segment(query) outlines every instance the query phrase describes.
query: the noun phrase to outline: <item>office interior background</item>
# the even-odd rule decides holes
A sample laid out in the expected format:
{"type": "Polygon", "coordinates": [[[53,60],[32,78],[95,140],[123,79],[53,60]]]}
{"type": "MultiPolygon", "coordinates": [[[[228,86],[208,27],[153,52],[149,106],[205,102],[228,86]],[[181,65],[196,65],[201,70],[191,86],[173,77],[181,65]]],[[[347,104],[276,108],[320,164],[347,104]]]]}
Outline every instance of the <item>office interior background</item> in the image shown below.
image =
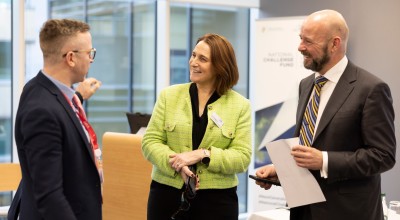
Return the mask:
{"type": "MultiPolygon", "coordinates": [[[[396,116],[400,116],[400,81],[399,66],[400,13],[400,0],[388,0],[380,3],[370,0],[348,0],[326,1],[302,0],[178,0],[0,0],[0,104],[0,163],[18,161],[13,134],[13,122],[18,105],[19,96],[25,83],[37,74],[42,66],[42,59],[38,36],[41,25],[49,18],[74,18],[90,23],[94,46],[97,50],[96,58],[89,71],[89,75],[102,81],[102,86],[92,98],[84,104],[90,121],[98,135],[100,142],[104,132],[109,131],[130,133],[125,112],[151,113],[159,91],[166,86],[189,81],[188,60],[197,38],[205,33],[212,32],[226,36],[235,48],[241,78],[234,89],[251,100],[254,96],[251,89],[253,72],[254,24],[256,19],[293,16],[305,16],[314,11],[328,8],[338,10],[347,20],[350,30],[348,57],[353,62],[375,74],[389,84],[392,92],[396,116]]],[[[397,162],[395,167],[382,175],[382,191],[387,193],[387,200],[400,200],[400,190],[398,186],[400,179],[400,166],[397,162]]],[[[238,192],[241,217],[251,210],[249,186],[253,182],[248,182],[247,174],[240,174],[238,192]]],[[[0,206],[9,205],[12,197],[12,192],[2,192],[0,196],[0,206]]],[[[399,121],[396,117],[396,138],[400,140],[399,121]]],[[[395,157],[400,161],[399,151],[395,157]]],[[[248,172],[254,172],[254,168],[250,167],[248,172]]]]}

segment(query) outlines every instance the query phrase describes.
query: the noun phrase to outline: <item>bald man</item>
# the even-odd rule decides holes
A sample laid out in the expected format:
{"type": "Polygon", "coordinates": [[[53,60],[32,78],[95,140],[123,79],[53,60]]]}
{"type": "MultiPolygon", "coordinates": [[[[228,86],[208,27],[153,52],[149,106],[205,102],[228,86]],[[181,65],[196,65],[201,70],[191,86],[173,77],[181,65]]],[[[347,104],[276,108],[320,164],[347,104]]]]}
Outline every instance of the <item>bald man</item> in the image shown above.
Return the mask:
{"type": "MultiPolygon", "coordinates": [[[[380,174],[392,168],[395,164],[396,144],[394,125],[394,112],[390,90],[387,84],[377,77],[349,61],[346,55],[347,42],[349,37],[349,30],[345,20],[341,14],[332,10],[323,10],[311,14],[303,22],[299,36],[301,40],[298,49],[304,57],[304,67],[315,72],[302,80],[299,86],[299,101],[297,110],[296,121],[295,137],[302,136],[302,127],[303,117],[309,101],[314,94],[314,83],[317,77],[322,76],[328,80],[321,89],[319,106],[313,135],[310,146],[298,145],[293,147],[291,153],[298,166],[309,169],[319,184],[327,201],[298,207],[291,209],[290,219],[303,220],[345,220],[349,219],[376,220],[384,220],[381,199],[381,178],[380,174]]],[[[277,176],[274,166],[269,165],[262,167],[256,171],[256,175],[262,177],[277,176]]],[[[272,185],[255,182],[263,188],[269,189],[272,185]]]]}

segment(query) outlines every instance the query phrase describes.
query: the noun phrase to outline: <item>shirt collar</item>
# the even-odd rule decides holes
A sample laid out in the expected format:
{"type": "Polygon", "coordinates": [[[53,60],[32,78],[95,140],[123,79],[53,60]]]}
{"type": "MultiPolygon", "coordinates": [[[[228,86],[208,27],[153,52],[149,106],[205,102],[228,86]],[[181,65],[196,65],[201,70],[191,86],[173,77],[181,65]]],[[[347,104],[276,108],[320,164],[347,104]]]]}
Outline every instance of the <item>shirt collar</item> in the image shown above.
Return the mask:
{"type": "MultiPolygon", "coordinates": [[[[338,82],[346,67],[348,63],[348,59],[346,55],[339,61],[339,62],[324,74],[324,77],[328,79],[330,81],[336,83],[338,82]]],[[[321,75],[317,72],[315,74],[315,78],[321,75]]]]}
{"type": "Polygon", "coordinates": [[[49,80],[55,84],[58,89],[70,100],[72,100],[73,97],[75,93],[75,91],[71,88],[67,86],[61,82],[52,77],[46,73],[42,70],[42,72],[49,80]]]}

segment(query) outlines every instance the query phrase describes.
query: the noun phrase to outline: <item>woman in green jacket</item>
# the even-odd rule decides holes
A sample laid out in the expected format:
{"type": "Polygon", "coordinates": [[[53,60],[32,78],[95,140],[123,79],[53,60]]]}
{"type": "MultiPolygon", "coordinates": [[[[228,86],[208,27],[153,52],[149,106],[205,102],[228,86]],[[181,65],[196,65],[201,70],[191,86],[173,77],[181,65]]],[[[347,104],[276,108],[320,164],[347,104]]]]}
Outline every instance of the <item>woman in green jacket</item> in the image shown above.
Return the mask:
{"type": "Polygon", "coordinates": [[[147,215],[149,220],[178,219],[220,219],[229,220],[238,219],[238,201],[236,190],[238,183],[237,173],[246,171],[250,162],[251,152],[251,115],[250,104],[248,100],[231,89],[238,82],[239,76],[235,55],[232,45],[225,37],[215,34],[207,34],[199,38],[189,61],[191,83],[170,86],[162,91],[157,100],[152,115],[142,142],[142,150],[145,157],[153,164],[151,189],[149,195],[147,215]]]}

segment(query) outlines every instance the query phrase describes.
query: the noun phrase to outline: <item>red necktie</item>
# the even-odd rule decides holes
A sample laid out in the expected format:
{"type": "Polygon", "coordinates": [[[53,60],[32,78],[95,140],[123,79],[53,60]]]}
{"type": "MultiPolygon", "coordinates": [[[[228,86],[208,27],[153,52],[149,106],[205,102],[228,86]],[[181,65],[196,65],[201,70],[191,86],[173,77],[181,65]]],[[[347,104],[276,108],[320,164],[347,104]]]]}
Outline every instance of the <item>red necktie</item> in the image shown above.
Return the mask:
{"type": "Polygon", "coordinates": [[[98,170],[101,182],[103,183],[104,179],[103,174],[102,161],[101,156],[102,154],[97,142],[97,137],[95,132],[91,125],[89,123],[87,119],[82,105],[79,99],[75,93],[72,100],[73,108],[77,110],[75,111],[83,126],[85,128],[89,135],[91,145],[93,152],[96,165],[96,166],[98,170]]]}

